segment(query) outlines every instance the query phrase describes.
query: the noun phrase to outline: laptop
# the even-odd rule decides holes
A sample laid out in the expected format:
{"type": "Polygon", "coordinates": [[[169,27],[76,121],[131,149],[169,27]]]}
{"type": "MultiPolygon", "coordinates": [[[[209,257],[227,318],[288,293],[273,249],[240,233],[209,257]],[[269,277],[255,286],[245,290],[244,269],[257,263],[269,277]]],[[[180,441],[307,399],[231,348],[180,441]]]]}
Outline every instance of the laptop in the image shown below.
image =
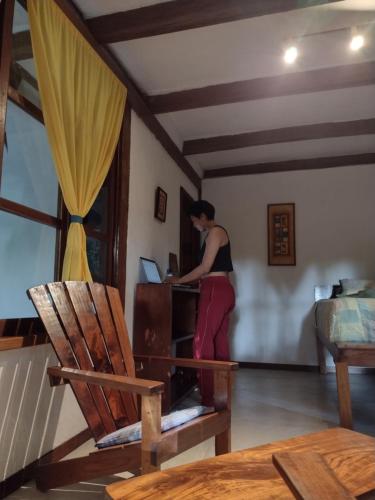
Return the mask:
{"type": "Polygon", "coordinates": [[[158,284],[162,283],[162,281],[159,270],[155,261],[150,259],[147,259],[143,257],[140,257],[141,266],[143,273],[143,280],[141,281],[145,281],[148,283],[154,283],[158,284]]]}
{"type": "MultiPolygon", "coordinates": [[[[163,283],[158,266],[157,265],[156,261],[142,257],[139,258],[141,263],[145,281],[148,283],[161,284],[163,283]]],[[[188,284],[173,284],[172,286],[175,288],[196,288],[192,285],[188,284]]]]}

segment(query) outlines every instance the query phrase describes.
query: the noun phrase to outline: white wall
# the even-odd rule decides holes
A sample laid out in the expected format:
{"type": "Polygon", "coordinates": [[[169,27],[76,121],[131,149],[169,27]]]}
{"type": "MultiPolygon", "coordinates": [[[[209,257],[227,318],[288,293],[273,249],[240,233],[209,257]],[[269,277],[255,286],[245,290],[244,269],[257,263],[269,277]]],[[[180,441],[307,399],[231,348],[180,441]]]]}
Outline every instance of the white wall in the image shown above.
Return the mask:
{"type": "Polygon", "coordinates": [[[315,285],[332,284],[345,277],[375,278],[375,233],[374,228],[375,206],[375,165],[320,170],[231,177],[205,180],[203,184],[203,198],[212,202],[217,209],[217,221],[227,228],[231,237],[235,272],[233,277],[237,293],[237,306],[232,319],[232,358],[241,361],[300,364],[317,364],[312,310],[315,285]],[[293,202],[296,206],[296,249],[297,265],[293,267],[271,267],[267,265],[267,204],[293,202]]]}
{"type": "Polygon", "coordinates": [[[72,391],[69,386],[50,388],[46,368],[51,365],[57,365],[57,360],[50,344],[38,346],[0,352],[0,482],[20,470],[27,465],[87,427],[72,391]]]}
{"type": "Polygon", "coordinates": [[[170,251],[179,255],[180,189],[181,185],[193,198],[197,199],[197,190],[135,113],[132,111],[131,125],[130,176],[129,215],[128,224],[126,293],[125,314],[130,337],[132,338],[134,299],[135,286],[139,279],[139,256],[155,259],[160,266],[161,271],[165,273],[168,263],[168,255],[170,251]],[[162,223],[154,218],[155,190],[159,186],[168,194],[166,223],[162,223]]]}

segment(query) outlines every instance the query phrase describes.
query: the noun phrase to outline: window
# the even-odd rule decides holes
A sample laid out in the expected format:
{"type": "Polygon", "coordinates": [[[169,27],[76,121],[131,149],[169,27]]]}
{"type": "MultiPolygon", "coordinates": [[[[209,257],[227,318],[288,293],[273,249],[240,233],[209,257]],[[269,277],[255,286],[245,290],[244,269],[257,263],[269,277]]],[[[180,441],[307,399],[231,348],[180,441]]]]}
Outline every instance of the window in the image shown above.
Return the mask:
{"type": "Polygon", "coordinates": [[[6,104],[5,130],[1,131],[3,143],[0,189],[0,271],[1,278],[0,295],[0,319],[35,317],[35,313],[26,295],[26,289],[41,282],[54,281],[58,268],[56,247],[61,235],[61,208],[59,201],[58,183],[43,121],[32,55],[27,12],[18,0],[14,5],[11,39],[12,52],[8,62],[8,70],[9,76],[7,88],[8,100],[6,104]]]}
{"type": "MultiPolygon", "coordinates": [[[[12,2],[1,2],[0,7],[0,63],[0,302],[0,336],[29,334],[40,330],[39,323],[27,318],[37,316],[26,295],[26,290],[35,285],[60,279],[69,219],[60,191],[44,124],[32,51],[26,2],[22,0],[16,0],[12,9],[12,2]],[[6,95],[7,101],[1,101],[6,95]],[[1,115],[6,108],[6,115],[1,115]]],[[[119,287],[121,292],[125,290],[126,232],[128,174],[129,124],[124,129],[109,173],[92,208],[83,223],[87,236],[87,250],[90,269],[94,280],[119,287]]]]}

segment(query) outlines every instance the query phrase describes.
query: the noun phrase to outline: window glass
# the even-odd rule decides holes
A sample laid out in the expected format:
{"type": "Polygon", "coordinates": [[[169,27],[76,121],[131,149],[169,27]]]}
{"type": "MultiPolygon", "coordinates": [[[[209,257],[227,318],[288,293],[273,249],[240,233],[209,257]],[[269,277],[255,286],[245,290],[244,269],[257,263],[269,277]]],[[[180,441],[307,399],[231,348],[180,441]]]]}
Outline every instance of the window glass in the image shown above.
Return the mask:
{"type": "Polygon", "coordinates": [[[0,196],[16,202],[55,216],[57,212],[58,182],[47,139],[45,128],[42,124],[13,103],[8,100],[6,122],[6,142],[4,146],[3,163],[0,196]]]}
{"type": "Polygon", "coordinates": [[[103,283],[107,283],[107,243],[98,239],[89,236],[87,239],[87,252],[88,260],[90,271],[92,275],[93,281],[103,283]]]}
{"type": "Polygon", "coordinates": [[[26,290],[31,287],[40,284],[54,281],[55,250],[56,238],[56,229],[15,215],[0,211],[0,275],[1,279],[0,294],[0,319],[7,318],[36,317],[36,312],[26,294],[26,290]]]}
{"type": "Polygon", "coordinates": [[[108,194],[109,188],[108,183],[105,183],[100,190],[98,195],[93,205],[85,219],[85,226],[92,230],[97,231],[101,233],[106,233],[108,224],[108,201],[109,203],[108,194]]]}
{"type": "Polygon", "coordinates": [[[41,108],[36,72],[32,51],[28,14],[27,12],[18,1],[16,1],[14,13],[12,35],[12,58],[10,76],[10,85],[35,105],[41,108]]]}

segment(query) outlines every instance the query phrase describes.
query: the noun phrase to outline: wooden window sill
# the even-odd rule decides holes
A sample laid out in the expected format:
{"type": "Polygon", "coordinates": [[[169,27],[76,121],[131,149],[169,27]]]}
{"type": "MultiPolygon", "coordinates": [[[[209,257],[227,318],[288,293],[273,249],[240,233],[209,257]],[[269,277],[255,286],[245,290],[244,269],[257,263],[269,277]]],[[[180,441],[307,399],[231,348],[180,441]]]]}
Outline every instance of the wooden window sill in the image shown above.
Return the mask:
{"type": "Polygon", "coordinates": [[[35,335],[29,336],[18,336],[0,337],[0,351],[4,351],[13,349],[17,349],[47,343],[46,339],[35,335]]]}

